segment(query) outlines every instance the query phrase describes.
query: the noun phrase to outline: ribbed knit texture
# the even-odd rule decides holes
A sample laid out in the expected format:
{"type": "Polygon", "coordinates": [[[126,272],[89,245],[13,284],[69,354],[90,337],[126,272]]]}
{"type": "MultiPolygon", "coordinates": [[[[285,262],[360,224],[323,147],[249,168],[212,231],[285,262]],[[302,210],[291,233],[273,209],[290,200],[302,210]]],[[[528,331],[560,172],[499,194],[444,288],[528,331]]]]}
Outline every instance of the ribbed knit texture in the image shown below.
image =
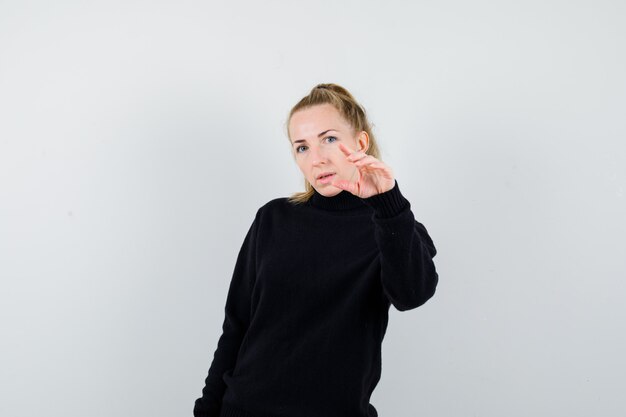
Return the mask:
{"type": "Polygon", "coordinates": [[[222,332],[200,397],[195,401],[194,417],[375,417],[379,414],[369,400],[381,376],[381,348],[388,321],[388,310],[392,304],[400,312],[421,306],[434,295],[438,279],[433,259],[436,249],[425,227],[415,219],[410,203],[401,193],[397,181],[391,190],[363,199],[345,191],[328,198],[316,192],[305,204],[291,204],[284,197],[271,200],[259,209],[245,237],[237,258],[226,301],[222,332]]]}
{"type": "Polygon", "coordinates": [[[221,411],[218,417],[257,417],[245,411],[238,408],[227,403],[222,403],[221,411]]]}

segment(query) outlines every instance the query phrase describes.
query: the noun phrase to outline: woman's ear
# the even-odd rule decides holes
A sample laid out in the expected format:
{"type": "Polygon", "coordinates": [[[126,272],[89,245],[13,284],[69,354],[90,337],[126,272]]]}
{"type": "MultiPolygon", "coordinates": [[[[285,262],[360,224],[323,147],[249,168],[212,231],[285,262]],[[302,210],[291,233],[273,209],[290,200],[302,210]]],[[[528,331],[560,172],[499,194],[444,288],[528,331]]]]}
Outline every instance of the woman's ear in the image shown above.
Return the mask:
{"type": "Polygon", "coordinates": [[[366,131],[361,131],[358,136],[357,141],[358,147],[360,152],[361,151],[366,152],[369,148],[369,136],[366,131]]]}

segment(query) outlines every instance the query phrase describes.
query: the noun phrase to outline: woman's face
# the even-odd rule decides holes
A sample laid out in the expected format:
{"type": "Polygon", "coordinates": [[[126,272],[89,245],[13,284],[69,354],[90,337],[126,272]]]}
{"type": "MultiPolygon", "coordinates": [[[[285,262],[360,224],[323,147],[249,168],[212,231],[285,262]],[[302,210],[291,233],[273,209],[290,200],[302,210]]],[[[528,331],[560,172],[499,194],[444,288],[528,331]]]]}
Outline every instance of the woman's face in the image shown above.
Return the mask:
{"type": "Polygon", "coordinates": [[[338,143],[341,142],[353,151],[357,151],[367,149],[369,138],[365,131],[354,133],[352,127],[331,104],[323,104],[300,110],[293,114],[289,123],[288,129],[294,157],[297,164],[304,176],[317,192],[328,197],[338,194],[343,190],[332,185],[331,181],[342,179],[353,181],[357,179],[356,167],[346,159],[346,155],[338,148],[338,143]],[[321,174],[331,173],[333,175],[324,179],[318,178],[321,174]]]}

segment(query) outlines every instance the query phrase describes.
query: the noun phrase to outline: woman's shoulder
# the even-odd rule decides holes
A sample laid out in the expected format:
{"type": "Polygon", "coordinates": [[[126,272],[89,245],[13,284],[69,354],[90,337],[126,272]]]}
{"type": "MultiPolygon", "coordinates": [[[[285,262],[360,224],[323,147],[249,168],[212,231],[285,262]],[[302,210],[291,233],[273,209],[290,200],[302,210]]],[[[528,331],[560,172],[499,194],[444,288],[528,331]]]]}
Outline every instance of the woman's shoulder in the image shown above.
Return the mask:
{"type": "Polygon", "coordinates": [[[269,200],[264,204],[260,206],[259,211],[262,212],[271,212],[297,209],[303,207],[307,205],[306,203],[296,203],[289,201],[288,197],[277,197],[269,200]]]}
{"type": "Polygon", "coordinates": [[[257,217],[282,217],[294,214],[304,209],[309,205],[306,203],[296,203],[289,201],[288,197],[276,197],[267,201],[258,208],[257,213],[257,217]]]}

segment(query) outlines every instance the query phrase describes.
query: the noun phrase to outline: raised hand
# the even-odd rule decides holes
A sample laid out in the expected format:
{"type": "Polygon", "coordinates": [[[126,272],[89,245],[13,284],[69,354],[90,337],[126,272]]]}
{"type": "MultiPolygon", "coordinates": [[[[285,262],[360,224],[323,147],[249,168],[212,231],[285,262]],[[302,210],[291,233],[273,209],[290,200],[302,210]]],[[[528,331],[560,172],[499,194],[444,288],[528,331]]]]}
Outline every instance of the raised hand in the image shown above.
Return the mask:
{"type": "Polygon", "coordinates": [[[367,155],[364,151],[353,151],[340,142],[338,146],[347,159],[355,165],[356,180],[334,180],[330,183],[339,188],[347,191],[361,198],[367,198],[377,194],[391,190],[395,184],[395,179],[391,167],[371,155],[367,155]]]}

